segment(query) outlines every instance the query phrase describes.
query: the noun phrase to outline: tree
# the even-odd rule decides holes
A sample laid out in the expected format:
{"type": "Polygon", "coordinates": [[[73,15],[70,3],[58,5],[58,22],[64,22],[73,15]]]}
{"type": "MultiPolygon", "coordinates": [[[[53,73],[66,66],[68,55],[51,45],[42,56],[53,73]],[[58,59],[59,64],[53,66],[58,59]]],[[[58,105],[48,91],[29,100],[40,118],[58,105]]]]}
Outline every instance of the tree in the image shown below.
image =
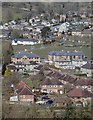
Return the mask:
{"type": "Polygon", "coordinates": [[[70,119],[74,120],[75,118],[75,110],[73,106],[72,107],[72,103],[69,102],[66,107],[65,112],[65,117],[64,115],[65,120],[69,120],[70,119]]]}
{"type": "Polygon", "coordinates": [[[7,64],[11,62],[11,57],[13,54],[13,48],[10,42],[6,41],[2,41],[2,64],[7,64]]]}
{"type": "Polygon", "coordinates": [[[7,63],[4,63],[2,66],[2,75],[4,75],[6,70],[6,67],[7,63]]]}
{"type": "Polygon", "coordinates": [[[47,38],[45,37],[49,36],[50,32],[51,32],[50,27],[44,27],[41,29],[41,33],[42,37],[47,38]]]}
{"type": "Polygon", "coordinates": [[[18,30],[14,29],[11,33],[11,37],[16,38],[20,38],[21,34],[20,36],[20,30],[18,30]]]}
{"type": "Polygon", "coordinates": [[[11,22],[9,21],[13,20],[13,16],[12,11],[8,10],[6,16],[6,22],[11,22]]]}
{"type": "Polygon", "coordinates": [[[7,77],[11,75],[11,72],[9,68],[8,67],[5,71],[4,77],[5,76],[7,77]]]}

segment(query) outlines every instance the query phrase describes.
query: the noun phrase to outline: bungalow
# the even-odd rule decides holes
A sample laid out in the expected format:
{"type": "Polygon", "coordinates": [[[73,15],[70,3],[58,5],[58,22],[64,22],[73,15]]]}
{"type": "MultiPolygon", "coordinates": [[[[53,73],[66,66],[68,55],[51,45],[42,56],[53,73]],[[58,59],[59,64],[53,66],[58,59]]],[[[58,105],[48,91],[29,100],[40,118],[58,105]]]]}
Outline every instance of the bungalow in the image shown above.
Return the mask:
{"type": "Polygon", "coordinates": [[[63,85],[58,79],[52,78],[53,79],[49,78],[44,78],[46,79],[42,81],[41,86],[41,92],[44,93],[42,92],[52,94],[54,93],[59,94],[63,94],[63,85]]]}
{"type": "Polygon", "coordinates": [[[11,96],[10,98],[10,102],[16,102],[20,104],[29,104],[34,102],[34,93],[33,95],[32,91],[29,86],[27,86],[22,80],[16,87],[15,89],[14,96],[11,96]]]}
{"type": "Polygon", "coordinates": [[[81,88],[74,88],[68,92],[67,95],[70,99],[71,97],[71,99],[76,106],[80,104],[84,106],[86,106],[89,102],[91,105],[91,100],[93,96],[93,94],[92,94],[88,91],[84,89],[83,91],[81,88]]]}
{"type": "Polygon", "coordinates": [[[19,44],[24,45],[34,45],[38,43],[39,42],[35,39],[16,39],[12,40],[12,45],[21,45],[19,44]]]}
{"type": "Polygon", "coordinates": [[[91,62],[88,62],[84,65],[81,67],[81,72],[87,75],[87,77],[93,77],[93,61],[89,61],[91,62]]]}
{"type": "Polygon", "coordinates": [[[12,56],[11,58],[11,62],[15,64],[16,63],[20,62],[25,63],[33,62],[40,63],[40,57],[37,55],[26,51],[23,51],[19,52],[19,53],[12,56]]]}

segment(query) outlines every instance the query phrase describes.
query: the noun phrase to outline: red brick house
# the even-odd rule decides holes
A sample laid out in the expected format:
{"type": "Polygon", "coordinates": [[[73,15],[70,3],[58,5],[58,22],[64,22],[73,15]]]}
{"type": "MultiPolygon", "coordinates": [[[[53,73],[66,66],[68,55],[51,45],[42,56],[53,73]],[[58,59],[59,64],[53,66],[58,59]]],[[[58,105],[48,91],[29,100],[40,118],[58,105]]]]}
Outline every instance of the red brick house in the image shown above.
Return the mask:
{"type": "Polygon", "coordinates": [[[84,106],[88,104],[89,102],[91,105],[91,99],[93,98],[93,94],[92,94],[88,91],[84,89],[83,91],[81,88],[74,88],[68,92],[67,95],[70,99],[71,97],[71,99],[76,106],[79,104],[82,104],[84,106]]]}
{"type": "Polygon", "coordinates": [[[17,102],[21,104],[29,104],[34,102],[34,94],[32,92],[31,88],[22,81],[16,86],[14,94],[14,96],[10,97],[10,101],[13,102],[17,102]]]}
{"type": "Polygon", "coordinates": [[[34,101],[34,95],[31,90],[32,89],[27,88],[29,87],[24,86],[23,88],[18,90],[17,92],[18,96],[18,100],[21,102],[28,102],[33,103],[34,101]]]}

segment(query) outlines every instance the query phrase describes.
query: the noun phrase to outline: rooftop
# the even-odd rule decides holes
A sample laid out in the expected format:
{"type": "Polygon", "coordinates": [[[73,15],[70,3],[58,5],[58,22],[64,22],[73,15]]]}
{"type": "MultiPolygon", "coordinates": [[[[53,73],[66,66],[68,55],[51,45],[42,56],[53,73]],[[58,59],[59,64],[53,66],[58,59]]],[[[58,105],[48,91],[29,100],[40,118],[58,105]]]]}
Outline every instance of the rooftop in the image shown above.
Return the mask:
{"type": "Polygon", "coordinates": [[[19,52],[19,53],[12,56],[12,58],[22,58],[24,56],[28,56],[26,57],[31,58],[40,57],[37,55],[26,51],[23,51],[19,52]]]}
{"type": "Polygon", "coordinates": [[[93,94],[92,94],[88,91],[86,89],[82,90],[81,88],[74,88],[66,94],[68,95],[66,96],[73,97],[85,97],[83,98],[89,97],[93,97],[93,94]]]}
{"type": "Polygon", "coordinates": [[[49,53],[49,55],[54,56],[84,56],[84,53],[83,52],[79,52],[67,51],[53,51],[49,53]]]}

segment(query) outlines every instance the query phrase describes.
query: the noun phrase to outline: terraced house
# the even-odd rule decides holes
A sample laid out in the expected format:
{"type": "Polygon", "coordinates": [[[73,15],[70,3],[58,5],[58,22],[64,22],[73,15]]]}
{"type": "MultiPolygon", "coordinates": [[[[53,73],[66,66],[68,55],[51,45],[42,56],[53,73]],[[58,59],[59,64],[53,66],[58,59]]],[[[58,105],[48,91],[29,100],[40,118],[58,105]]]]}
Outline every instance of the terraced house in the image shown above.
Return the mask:
{"type": "Polygon", "coordinates": [[[16,63],[22,62],[25,63],[33,62],[40,63],[40,57],[37,55],[26,51],[23,51],[19,52],[19,53],[12,56],[11,58],[11,62],[16,63]]]}
{"type": "Polygon", "coordinates": [[[55,67],[59,68],[70,69],[76,69],[74,68],[78,66],[79,67],[87,63],[85,56],[83,52],[73,51],[75,52],[69,51],[53,51],[49,53],[48,56],[48,60],[53,62],[55,66],[55,67]]]}

